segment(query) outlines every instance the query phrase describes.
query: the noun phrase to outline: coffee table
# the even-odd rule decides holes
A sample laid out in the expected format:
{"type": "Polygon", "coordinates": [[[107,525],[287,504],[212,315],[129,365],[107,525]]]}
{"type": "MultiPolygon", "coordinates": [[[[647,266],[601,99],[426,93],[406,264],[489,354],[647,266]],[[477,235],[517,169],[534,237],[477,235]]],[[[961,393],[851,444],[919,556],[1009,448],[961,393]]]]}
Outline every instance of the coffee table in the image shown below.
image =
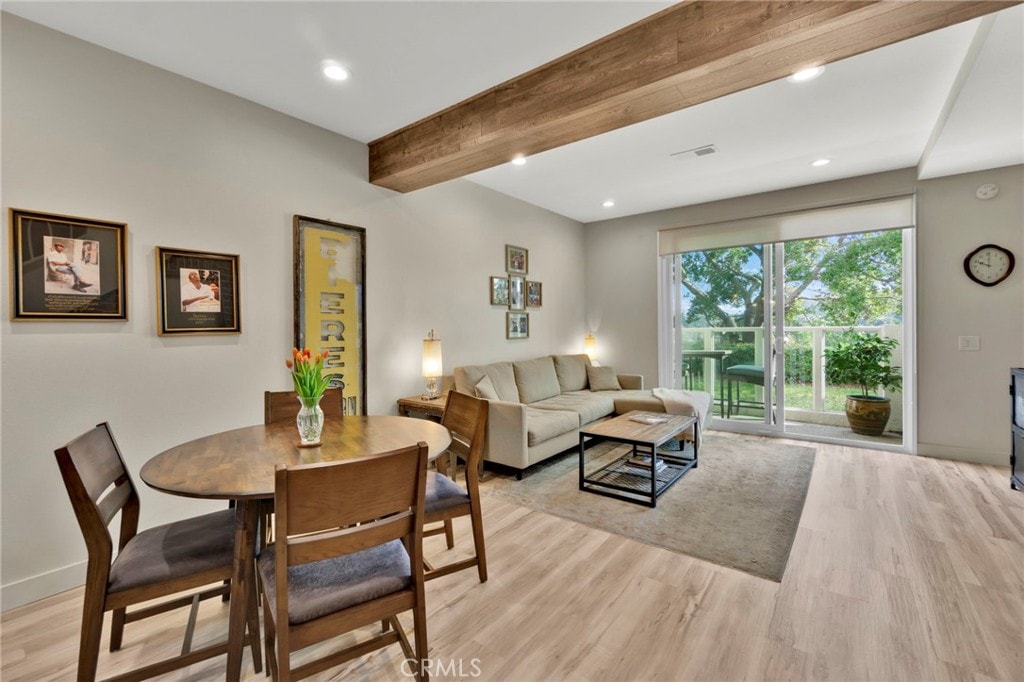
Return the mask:
{"type": "Polygon", "coordinates": [[[643,411],[633,411],[580,429],[579,454],[579,490],[655,507],[659,497],[691,468],[697,467],[700,442],[699,425],[695,417],[643,411]],[[611,441],[631,445],[629,452],[587,474],[585,450],[588,440],[611,441]],[[669,454],[657,451],[659,447],[692,426],[694,430],[692,458],[687,453],[669,454]]]}

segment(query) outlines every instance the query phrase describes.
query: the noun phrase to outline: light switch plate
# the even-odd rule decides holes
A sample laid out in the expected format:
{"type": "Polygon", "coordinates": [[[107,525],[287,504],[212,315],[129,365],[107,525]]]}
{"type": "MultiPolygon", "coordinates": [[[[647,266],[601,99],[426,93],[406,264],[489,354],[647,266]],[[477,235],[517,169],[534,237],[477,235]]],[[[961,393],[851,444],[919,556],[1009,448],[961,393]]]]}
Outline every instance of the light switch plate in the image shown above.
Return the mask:
{"type": "Polygon", "coordinates": [[[980,347],[979,338],[978,336],[959,336],[959,351],[979,351],[980,347]]]}

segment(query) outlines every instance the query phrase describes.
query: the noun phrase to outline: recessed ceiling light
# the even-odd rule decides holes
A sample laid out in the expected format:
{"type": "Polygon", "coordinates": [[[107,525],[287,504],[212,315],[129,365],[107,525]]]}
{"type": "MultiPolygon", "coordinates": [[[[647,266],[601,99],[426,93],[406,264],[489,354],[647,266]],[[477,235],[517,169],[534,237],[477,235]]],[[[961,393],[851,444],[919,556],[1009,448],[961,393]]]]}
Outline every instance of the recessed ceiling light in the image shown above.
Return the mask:
{"type": "Polygon", "coordinates": [[[601,205],[605,208],[610,208],[615,206],[615,204],[614,200],[608,199],[610,200],[605,200],[601,205]]]}
{"type": "Polygon", "coordinates": [[[326,60],[321,63],[322,74],[329,79],[337,81],[342,81],[348,79],[349,73],[347,69],[346,69],[337,62],[333,60],[326,60]]]}
{"type": "Polygon", "coordinates": [[[810,162],[810,165],[817,167],[821,167],[827,165],[831,162],[831,159],[826,158],[822,158],[814,161],[810,162]]]}
{"type": "Polygon", "coordinates": [[[823,72],[824,68],[822,65],[809,68],[803,69],[788,77],[788,80],[792,82],[805,82],[813,79],[819,76],[823,72]]]}
{"type": "Polygon", "coordinates": [[[517,165],[524,165],[526,162],[526,156],[519,154],[514,157],[511,161],[512,164],[517,165]]]}

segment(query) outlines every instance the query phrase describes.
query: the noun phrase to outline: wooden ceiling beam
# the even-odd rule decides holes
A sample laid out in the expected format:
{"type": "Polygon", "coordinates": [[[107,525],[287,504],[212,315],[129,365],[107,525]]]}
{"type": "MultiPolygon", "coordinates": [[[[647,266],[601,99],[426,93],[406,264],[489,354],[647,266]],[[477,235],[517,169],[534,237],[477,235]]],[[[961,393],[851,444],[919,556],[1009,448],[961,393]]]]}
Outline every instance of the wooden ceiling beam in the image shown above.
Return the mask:
{"type": "Polygon", "coordinates": [[[822,0],[767,2],[720,0],[691,0],[672,7],[370,143],[369,148],[369,180],[374,184],[405,193],[505,163],[518,154],[532,155],[785,77],[804,67],[829,63],[1019,4],[1023,0],[886,0],[876,1],[822,0]]]}

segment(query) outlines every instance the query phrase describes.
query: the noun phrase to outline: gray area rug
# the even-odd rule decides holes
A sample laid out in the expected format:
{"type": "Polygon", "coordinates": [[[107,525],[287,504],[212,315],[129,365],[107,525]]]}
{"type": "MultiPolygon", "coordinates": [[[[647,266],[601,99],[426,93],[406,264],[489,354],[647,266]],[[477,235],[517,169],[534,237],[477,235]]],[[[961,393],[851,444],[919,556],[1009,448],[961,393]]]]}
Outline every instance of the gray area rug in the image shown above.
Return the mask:
{"type": "MultiPolygon", "coordinates": [[[[578,490],[578,458],[576,452],[559,456],[528,469],[523,480],[493,479],[485,489],[514,503],[774,581],[781,581],[798,525],[814,465],[815,449],[765,439],[711,434],[702,443],[698,467],[690,470],[659,498],[655,509],[578,490]]],[[[587,449],[588,473],[596,462],[625,452],[623,445],[605,442],[587,449]]]]}

